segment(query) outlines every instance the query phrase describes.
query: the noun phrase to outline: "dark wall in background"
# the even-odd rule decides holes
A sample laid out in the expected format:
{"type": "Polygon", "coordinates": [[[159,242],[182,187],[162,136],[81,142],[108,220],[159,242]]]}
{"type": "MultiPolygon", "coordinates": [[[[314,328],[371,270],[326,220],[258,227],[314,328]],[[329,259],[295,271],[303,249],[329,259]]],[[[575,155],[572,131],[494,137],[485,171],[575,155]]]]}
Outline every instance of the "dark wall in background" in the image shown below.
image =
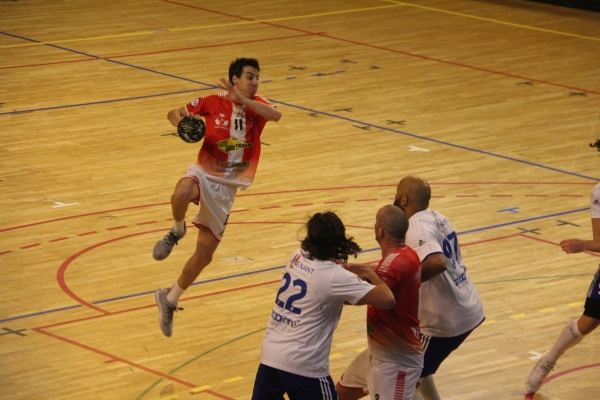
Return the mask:
{"type": "Polygon", "coordinates": [[[600,12],[600,0],[571,0],[573,1],[565,0],[529,0],[531,1],[535,1],[540,3],[544,3],[580,9],[592,11],[600,12]]]}

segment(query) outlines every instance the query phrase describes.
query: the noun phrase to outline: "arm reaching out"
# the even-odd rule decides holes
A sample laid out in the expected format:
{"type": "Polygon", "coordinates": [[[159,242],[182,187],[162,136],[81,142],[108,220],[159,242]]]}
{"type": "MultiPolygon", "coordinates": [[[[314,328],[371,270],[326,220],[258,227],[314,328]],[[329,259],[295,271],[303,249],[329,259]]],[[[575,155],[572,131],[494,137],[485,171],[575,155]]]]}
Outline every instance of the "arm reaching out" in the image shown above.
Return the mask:
{"type": "Polygon", "coordinates": [[[229,81],[224,78],[220,78],[221,83],[217,86],[229,92],[229,96],[225,97],[230,101],[247,106],[251,108],[267,120],[277,122],[282,117],[282,113],[274,107],[248,98],[240,94],[234,86],[229,81]]]}
{"type": "Polygon", "coordinates": [[[600,253],[600,219],[594,218],[592,220],[593,240],[571,239],[567,239],[560,242],[560,245],[563,251],[567,253],[577,253],[585,251],[597,252],[600,253]]]}
{"type": "Polygon", "coordinates": [[[382,281],[377,275],[373,268],[358,264],[347,264],[343,267],[356,274],[360,278],[371,283],[376,287],[362,297],[360,301],[355,304],[360,305],[366,304],[378,308],[385,309],[385,310],[393,308],[396,304],[394,296],[392,292],[385,282],[382,281]]]}

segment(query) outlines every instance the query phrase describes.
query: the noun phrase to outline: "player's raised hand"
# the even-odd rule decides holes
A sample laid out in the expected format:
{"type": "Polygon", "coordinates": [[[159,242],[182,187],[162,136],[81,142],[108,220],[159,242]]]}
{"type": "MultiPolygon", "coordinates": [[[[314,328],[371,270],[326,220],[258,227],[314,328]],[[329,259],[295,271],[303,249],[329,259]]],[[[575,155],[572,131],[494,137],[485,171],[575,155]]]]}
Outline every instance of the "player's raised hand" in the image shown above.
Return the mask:
{"type": "Polygon", "coordinates": [[[229,92],[229,96],[225,97],[230,101],[238,103],[241,103],[242,99],[244,98],[231,83],[230,81],[222,77],[220,80],[221,83],[217,85],[222,89],[226,90],[229,92]]]}
{"type": "Polygon", "coordinates": [[[560,242],[560,245],[563,251],[567,253],[576,253],[583,252],[585,249],[585,244],[583,240],[577,239],[567,239],[560,242]]]}

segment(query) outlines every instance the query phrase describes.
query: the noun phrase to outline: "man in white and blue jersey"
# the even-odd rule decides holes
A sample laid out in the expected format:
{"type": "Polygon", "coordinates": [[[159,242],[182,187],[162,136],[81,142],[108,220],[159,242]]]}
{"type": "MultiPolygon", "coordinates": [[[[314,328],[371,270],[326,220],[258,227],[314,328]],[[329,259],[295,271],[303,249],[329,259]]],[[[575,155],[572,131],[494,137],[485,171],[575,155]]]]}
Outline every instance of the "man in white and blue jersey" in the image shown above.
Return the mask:
{"type": "Polygon", "coordinates": [[[301,247],[292,256],[285,269],[263,341],[261,359],[256,378],[252,398],[254,400],[283,400],[286,392],[290,400],[337,400],[337,393],[329,372],[329,357],[333,334],[339,321],[344,303],[355,304],[365,304],[384,309],[392,309],[395,305],[394,295],[385,283],[380,279],[372,268],[365,267],[356,271],[356,276],[338,263],[347,261],[350,255],[356,255],[360,248],[352,239],[346,237],[344,224],[335,213],[329,211],[313,215],[307,223],[307,236],[301,243],[301,247]]]}
{"type": "Polygon", "coordinates": [[[421,287],[419,293],[419,314],[421,338],[424,352],[424,364],[419,381],[419,393],[426,400],[439,400],[440,398],[433,380],[433,376],[442,362],[456,349],[485,318],[482,303],[478,293],[470,278],[462,259],[457,235],[450,221],[439,213],[428,208],[432,189],[426,180],[415,176],[407,176],[400,181],[397,188],[394,204],[403,207],[409,219],[409,227],[406,237],[406,244],[416,251],[421,262],[421,287]]]}

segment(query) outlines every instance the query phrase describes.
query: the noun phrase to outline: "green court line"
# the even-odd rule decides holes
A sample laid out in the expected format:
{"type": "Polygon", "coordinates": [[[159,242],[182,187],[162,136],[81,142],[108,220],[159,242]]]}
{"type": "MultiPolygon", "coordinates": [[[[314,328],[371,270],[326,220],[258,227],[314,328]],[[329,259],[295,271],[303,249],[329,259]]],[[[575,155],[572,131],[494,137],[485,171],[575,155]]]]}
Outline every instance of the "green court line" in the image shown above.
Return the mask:
{"type": "MultiPolygon", "coordinates": [[[[252,335],[262,331],[266,330],[266,327],[251,332],[243,335],[221,344],[200,354],[196,356],[167,373],[171,375],[188,365],[202,357],[215,351],[225,346],[252,335]]],[[[164,378],[161,378],[149,387],[136,398],[136,400],[140,400],[147,394],[164,380],[164,378]]]]}

